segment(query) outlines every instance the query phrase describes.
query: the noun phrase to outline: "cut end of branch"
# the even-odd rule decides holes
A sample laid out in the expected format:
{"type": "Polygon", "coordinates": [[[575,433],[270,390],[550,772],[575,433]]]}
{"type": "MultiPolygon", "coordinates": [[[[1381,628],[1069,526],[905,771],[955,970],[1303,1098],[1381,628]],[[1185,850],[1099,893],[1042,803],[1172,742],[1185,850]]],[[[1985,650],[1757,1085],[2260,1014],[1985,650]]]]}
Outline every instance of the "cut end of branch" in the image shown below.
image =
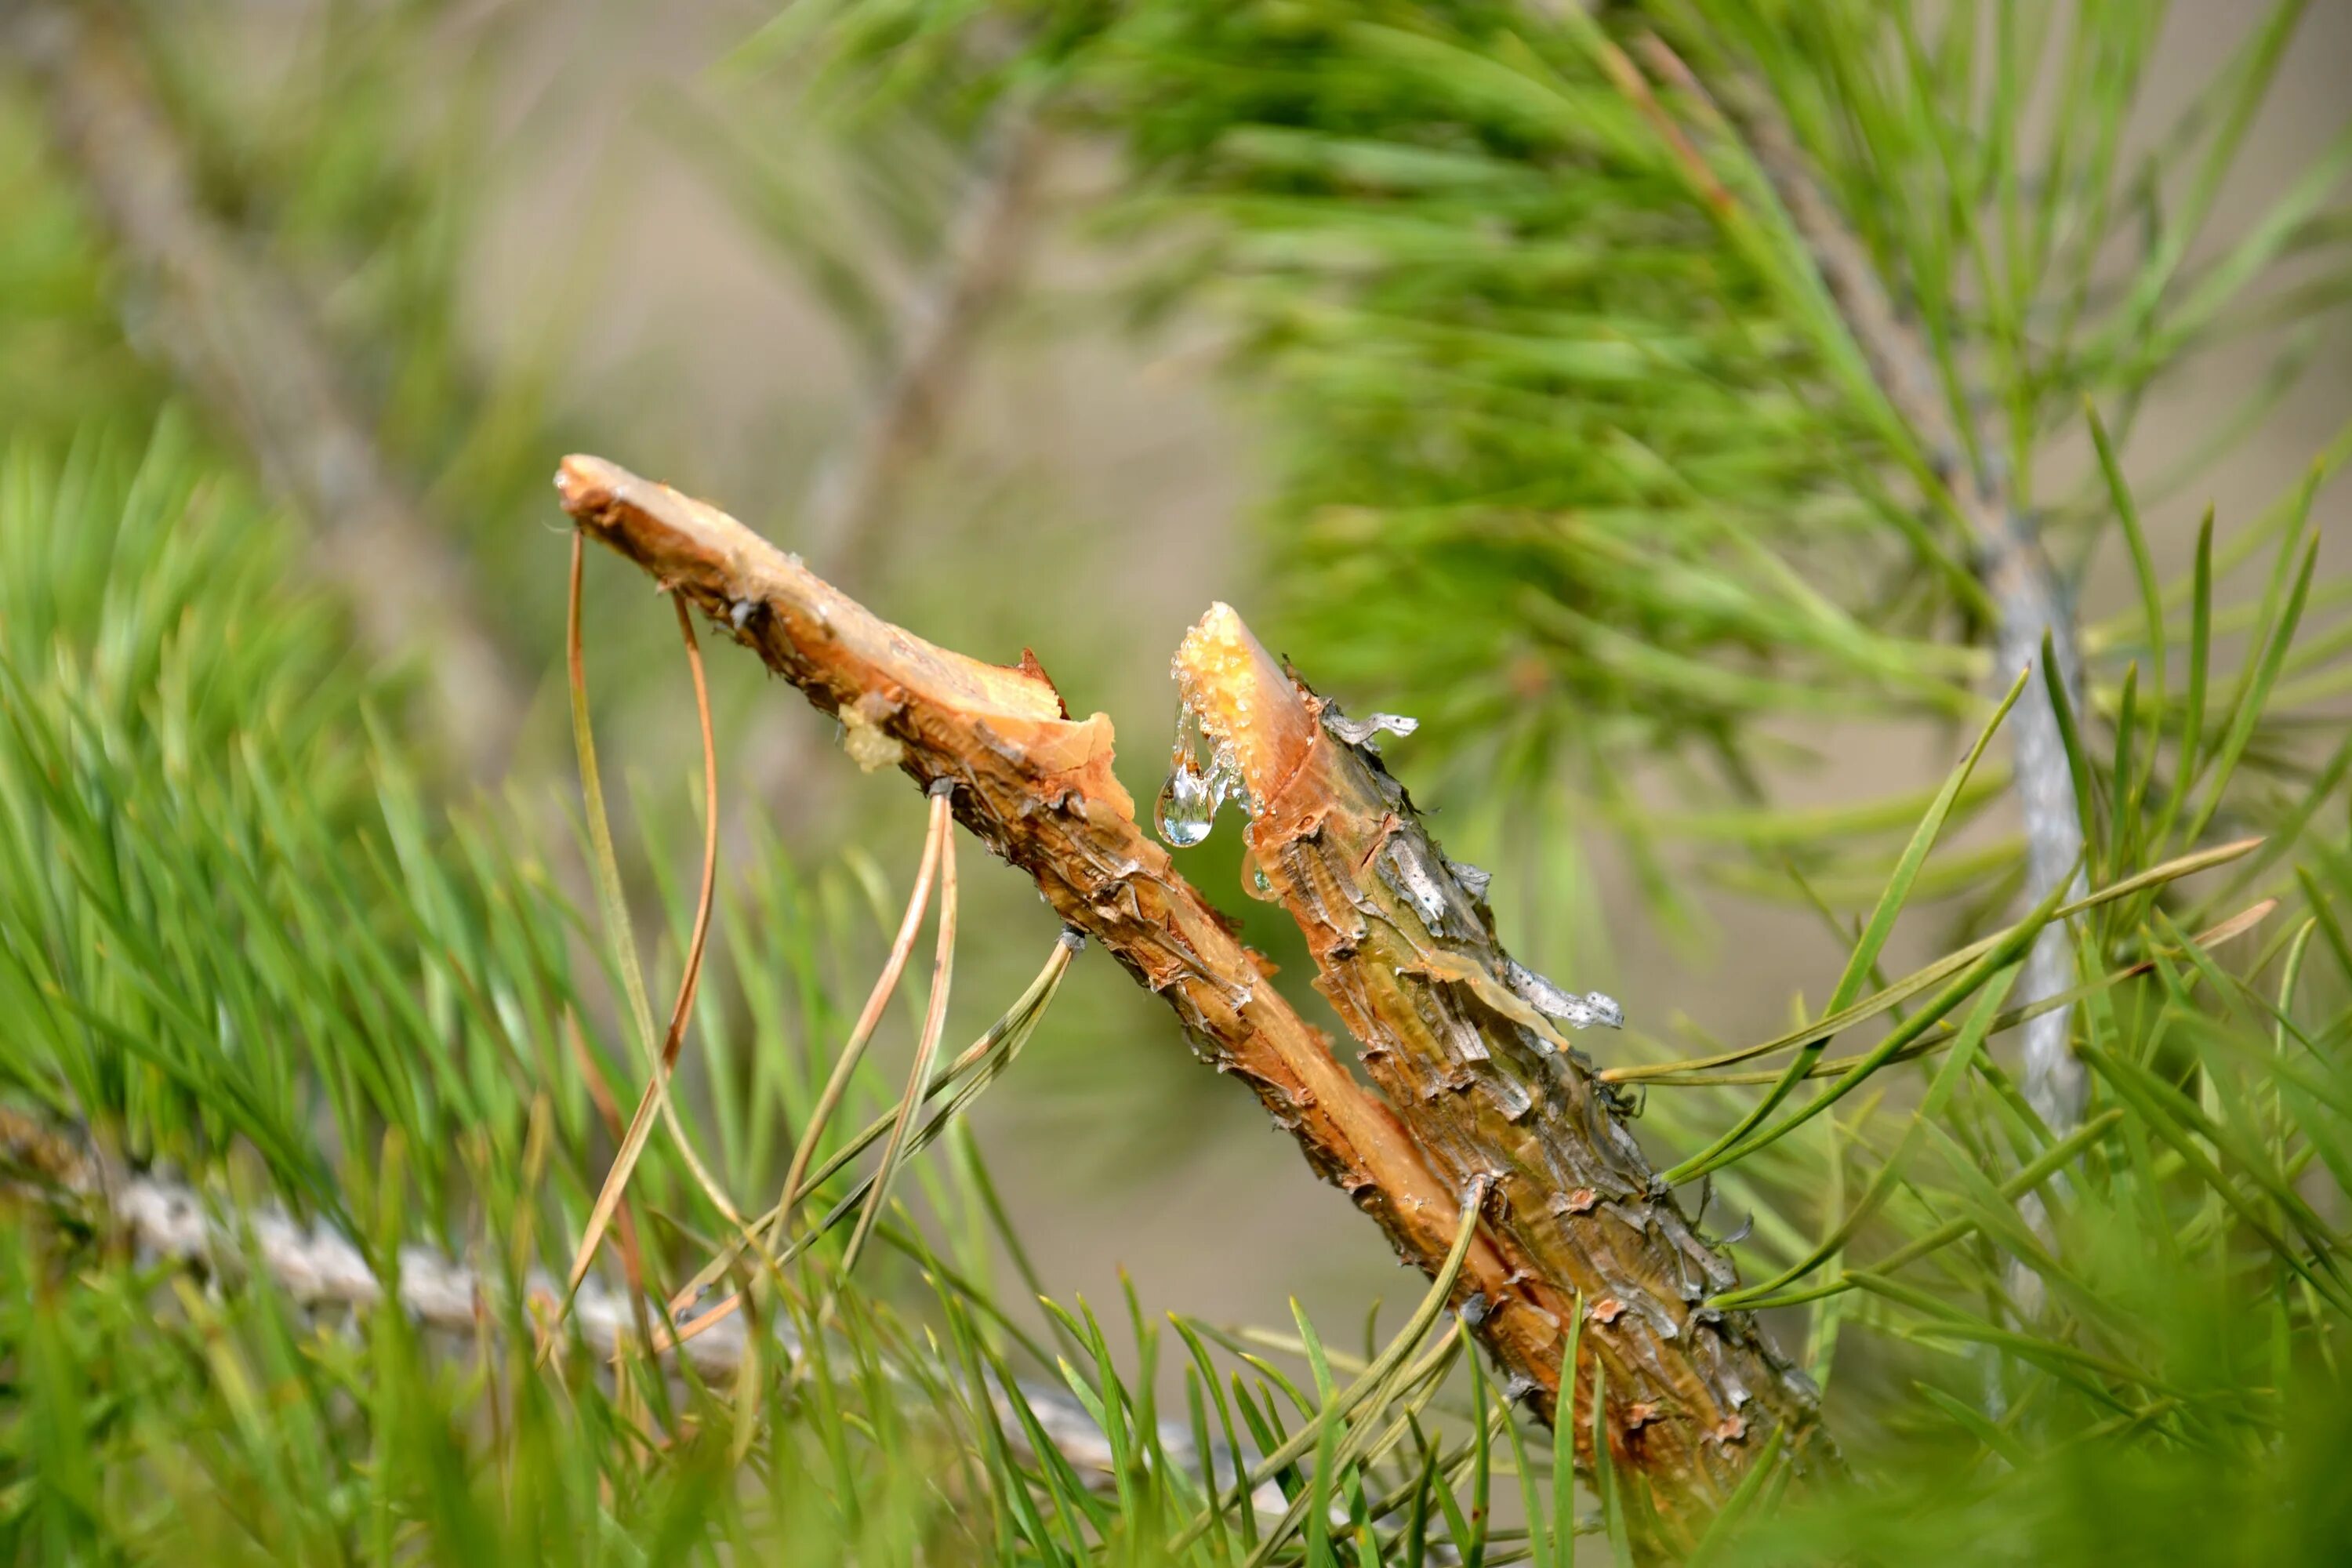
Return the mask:
{"type": "Polygon", "coordinates": [[[894,687],[907,697],[973,716],[1061,721],[1066,718],[1061,698],[1033,658],[1013,668],[992,665],[935,646],[875,616],[728,513],[599,458],[577,454],[563,458],[553,481],[564,510],[590,534],[635,562],[667,588],[686,592],[776,668],[811,689],[833,710],[872,691],[889,700],[894,687]]]}
{"type": "Polygon", "coordinates": [[[1231,606],[1219,601],[1189,630],[1175,654],[1172,667],[1181,698],[1211,741],[1229,754],[1253,800],[1265,801],[1296,773],[1316,738],[1318,719],[1311,702],[1231,606]]]}

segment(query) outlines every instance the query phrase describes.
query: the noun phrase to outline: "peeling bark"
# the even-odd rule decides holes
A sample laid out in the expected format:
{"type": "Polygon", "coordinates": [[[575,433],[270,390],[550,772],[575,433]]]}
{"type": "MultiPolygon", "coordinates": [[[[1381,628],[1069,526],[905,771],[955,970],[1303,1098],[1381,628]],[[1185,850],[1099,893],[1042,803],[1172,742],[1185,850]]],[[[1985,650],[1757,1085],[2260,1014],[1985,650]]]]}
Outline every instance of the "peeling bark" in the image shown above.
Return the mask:
{"type": "MultiPolygon", "coordinates": [[[[894,764],[925,787],[948,780],[956,817],[1003,858],[1031,875],[1048,903],[1171,1005],[1200,1058],[1245,1081],[1316,1169],[1380,1225],[1400,1256],[1434,1275],[1445,1258],[1472,1179],[1491,1173],[1503,1185],[1460,1273],[1454,1303],[1536,1415],[1553,1417],[1565,1331],[1581,1293],[1590,1322],[1583,1341],[1609,1369],[1611,1450],[1659,1505],[1662,1530],[1677,1536],[1728,1492],[1775,1426],[1801,1442],[1817,1426],[1812,1390],[1743,1313],[1716,1314],[1701,1303],[1736,1277],[1662,1193],[1604,1089],[1511,977],[1522,973],[1495,942],[1475,874],[1444,861],[1376,758],[1324,732],[1318,701],[1291,684],[1222,605],[1186,643],[1179,670],[1210,731],[1232,745],[1259,811],[1250,841],[1279,899],[1300,923],[1385,1100],[1358,1080],[1265,979],[1255,958],[1138,826],[1131,799],[1111,773],[1113,729],[1105,714],[1074,721],[1034,658],[1003,668],[938,647],[876,617],[725,513],[594,458],[570,457],[556,478],[564,506],[583,528],[682,595],[845,725],[863,766],[894,764]]],[[[1590,1409],[1577,1409],[1579,1458],[1590,1461],[1590,1409]]]]}

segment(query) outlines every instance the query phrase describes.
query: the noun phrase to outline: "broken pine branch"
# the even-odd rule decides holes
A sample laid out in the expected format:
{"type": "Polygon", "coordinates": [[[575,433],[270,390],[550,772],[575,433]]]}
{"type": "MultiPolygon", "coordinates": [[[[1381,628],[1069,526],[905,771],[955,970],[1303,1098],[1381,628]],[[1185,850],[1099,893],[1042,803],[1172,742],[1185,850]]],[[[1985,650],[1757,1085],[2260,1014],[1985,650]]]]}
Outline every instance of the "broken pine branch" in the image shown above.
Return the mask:
{"type": "Polygon", "coordinates": [[[1249,663],[1203,674],[1229,700],[1215,721],[1236,740],[1246,783],[1260,802],[1302,804],[1318,791],[1355,813],[1319,819],[1331,845],[1375,835],[1354,860],[1304,836],[1265,839],[1269,873],[1295,847],[1307,863],[1279,866],[1291,911],[1307,925],[1315,897],[1369,900],[1381,929],[1349,955],[1328,910],[1309,931],[1331,990],[1360,983],[1341,1011],[1386,1060],[1391,1101],[1360,1084],[1270,984],[1251,952],[1137,825],[1133,803],[1111,772],[1112,726],[1103,714],[1075,721],[1036,661],[997,668],[936,647],[879,619],[726,514],[595,458],[572,457],[556,477],[562,501],[581,527],[683,595],[844,724],[845,749],[868,771],[894,764],[927,790],[945,784],[957,821],[1034,880],[1049,905],[1172,1005],[1201,1058],[1245,1081],[1316,1169],[1378,1222],[1402,1257],[1438,1278],[1478,1177],[1503,1178],[1461,1267],[1452,1299],[1538,1415],[1551,1419],[1580,1291],[1591,1303],[1596,1358],[1610,1368],[1612,1456],[1659,1503],[1665,1537],[1687,1534],[1735,1488],[1772,1429],[1803,1450],[1818,1422],[1811,1386],[1743,1315],[1706,1313],[1696,1302],[1733,1276],[1662,1194],[1609,1097],[1507,980],[1536,984],[1482,931],[1407,940],[1407,900],[1427,893],[1465,921],[1475,901],[1423,834],[1401,792],[1350,746],[1324,737],[1308,702],[1255,647],[1249,663]],[[1465,1053],[1438,1079],[1433,1057],[1401,1073],[1402,1014],[1428,1005],[1460,1026],[1443,1041],[1423,1023],[1414,1047],[1465,1053]],[[1384,844],[1412,854],[1431,887],[1402,892],[1363,868],[1384,844]],[[1370,958],[1391,951],[1415,975],[1375,975],[1370,958]]]}
{"type": "Polygon", "coordinates": [[[1748,1318],[1699,1306],[1734,1270],[1684,1216],[1624,1125],[1624,1106],[1568,1041],[1567,1031],[1612,1015],[1606,999],[1575,999],[1513,961],[1496,939],[1484,872],[1447,860],[1360,727],[1327,721],[1328,705],[1279,668],[1230,607],[1218,605],[1188,635],[1175,659],[1183,700],[1252,803],[1248,847],[1266,889],[1298,922],[1320,971],[1318,984],[1361,1043],[1369,1073],[1406,1116],[1432,1163],[1452,1178],[1495,1177],[1489,1224],[1515,1267],[1507,1289],[1482,1301],[1482,1336],[1508,1342],[1551,1376],[1521,1391],[1545,1410],[1558,1397],[1559,1356],[1582,1296],[1595,1319],[1579,1404],[1589,1407],[1593,1369],[1605,1369],[1613,1404],[1598,1417],[1580,1410],[1573,1427],[1581,1460],[1596,1463],[1590,1434],[1609,1432],[1612,1463],[1641,1473],[1664,1510],[1685,1516],[1709,1511],[1744,1474],[1748,1434],[1785,1426],[1799,1437],[1813,1414],[1810,1389],[1748,1318]]]}

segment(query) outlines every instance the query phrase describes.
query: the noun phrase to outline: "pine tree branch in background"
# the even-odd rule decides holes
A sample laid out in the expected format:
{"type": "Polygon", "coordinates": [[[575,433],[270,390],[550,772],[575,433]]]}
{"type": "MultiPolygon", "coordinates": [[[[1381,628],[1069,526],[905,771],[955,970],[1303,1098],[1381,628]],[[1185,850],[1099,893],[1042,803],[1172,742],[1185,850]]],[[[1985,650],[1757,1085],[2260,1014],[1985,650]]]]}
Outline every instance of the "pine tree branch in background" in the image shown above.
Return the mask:
{"type": "MultiPolygon", "coordinates": [[[[828,580],[867,592],[875,571],[890,555],[903,486],[941,438],[985,323],[1013,289],[1032,222],[1049,139],[1033,102],[1019,98],[1002,106],[985,135],[966,190],[949,223],[936,264],[906,302],[893,328],[889,366],[857,424],[821,468],[809,493],[800,529],[808,554],[828,580]]],[[[770,742],[755,760],[748,800],[763,809],[792,802],[803,818],[822,816],[824,786],[812,766],[810,750],[770,742]]]]}
{"type": "Polygon", "coordinates": [[[803,524],[810,555],[828,580],[860,590],[887,550],[903,483],[943,433],[949,408],[962,386],[982,327],[1013,284],[1033,216],[1048,140],[1033,107],[1024,100],[1006,103],[985,136],[966,191],[950,221],[938,261],[900,313],[888,372],[858,426],[815,481],[803,524]]]}
{"type": "MultiPolygon", "coordinates": [[[[348,1237],[321,1222],[306,1225],[275,1209],[239,1215],[233,1225],[220,1218],[198,1189],[152,1174],[110,1169],[78,1139],[10,1111],[0,1110],[0,1189],[44,1201],[98,1206],[91,1218],[118,1226],[142,1258],[218,1276],[261,1272],[291,1301],[306,1310],[372,1310],[385,1300],[384,1284],[365,1255],[348,1237]]],[[[412,1321],[426,1329],[470,1339],[479,1333],[505,1291],[500,1281],[429,1247],[410,1245],[400,1249],[397,1304],[412,1321]]],[[[1055,1452],[1099,1489],[1108,1490],[1119,1474],[1113,1446],[1082,1405],[1064,1390],[1030,1379],[1018,1379],[1022,1401],[1039,1421],[1055,1452]]],[[[591,1278],[572,1295],[567,1322],[588,1350],[601,1360],[642,1352],[645,1314],[661,1304],[624,1297],[591,1278]]],[[[745,1321],[739,1315],[672,1347],[707,1382],[731,1378],[742,1369],[750,1348],[745,1321]]],[[[535,1318],[551,1321],[564,1295],[561,1279],[536,1270],[522,1282],[525,1300],[535,1318]]],[[[1198,1449],[1189,1431],[1163,1422],[1157,1437],[1172,1461],[1196,1470],[1198,1449]]],[[[1007,1396],[992,1375],[987,1394],[1012,1441],[1026,1444],[1007,1396]]],[[[1255,1461],[1253,1453],[1235,1458],[1217,1443],[1212,1456],[1218,1474],[1237,1475],[1255,1461]]],[[[798,1331],[787,1321],[766,1325],[787,1357],[800,1354],[798,1331]]],[[[1285,1500],[1271,1485],[1252,1497],[1258,1512],[1279,1516],[1285,1500]]]]}
{"type": "MultiPolygon", "coordinates": [[[[594,458],[571,457],[558,473],[562,503],[583,528],[693,602],[845,725],[849,753],[868,770],[895,764],[925,787],[950,780],[957,818],[998,855],[1032,876],[1048,903],[1172,1005],[1202,1057],[1246,1081],[1317,1170],[1379,1223],[1400,1254],[1434,1278],[1442,1271],[1472,1182],[1502,1172],[1511,1191],[1473,1244],[1455,1289],[1456,1305],[1538,1415],[1552,1416],[1580,1295],[1592,1323],[1584,1335],[1610,1375],[1612,1458],[1642,1477],[1670,1535],[1693,1530],[1732,1489],[1775,1430],[1800,1443],[1815,1430],[1815,1400],[1807,1382],[1772,1352],[1751,1319],[1696,1307],[1730,1270],[1651,1188],[1650,1172],[1605,1096],[1578,1074],[1542,1090],[1570,1097],[1526,1121],[1538,1092],[1522,1079],[1542,1016],[1505,987],[1507,960],[1491,943],[1427,957],[1432,971],[1351,1020],[1378,1064],[1412,1008],[1445,997],[1462,1064],[1431,1100],[1411,1093],[1389,1103],[1356,1080],[1272,985],[1253,955],[1136,824],[1132,802],[1111,771],[1113,731],[1106,715],[1073,721],[1042,668],[992,667],[932,646],[877,618],[724,513],[594,458]],[[1446,1100],[1479,1083],[1496,1117],[1464,1113],[1446,1100]],[[1538,1171],[1591,1179],[1541,1191],[1538,1171]]],[[[1395,870],[1331,852],[1316,860],[1317,894],[1393,910],[1395,870]]],[[[1295,741],[1296,716],[1253,712],[1295,741]]],[[[1426,847],[1418,828],[1399,821],[1391,837],[1426,847]]],[[[1430,850],[1419,868],[1453,879],[1453,872],[1430,850]]],[[[1433,896],[1468,904],[1457,880],[1433,896]]],[[[1351,768],[1325,748],[1320,766],[1351,768]]],[[[1329,826],[1368,830],[1380,817],[1329,826]]],[[[1343,776],[1360,794],[1367,773],[1343,776]]]]}
{"type": "MultiPolygon", "coordinates": [[[[1938,384],[1930,347],[1898,312],[1862,240],[1842,218],[1783,123],[1755,94],[1733,108],[1758,165],[1765,172],[1892,409],[1928,452],[1935,477],[1972,538],[1978,574],[1996,609],[1995,675],[2003,683],[2041,660],[2045,642],[2053,649],[2060,684],[2075,713],[2082,710],[2081,659],[2068,592],[1992,458],[1977,465],[1938,384]]],[[[2031,681],[2010,718],[2016,756],[2012,779],[2027,840],[2027,900],[2035,901],[2070,877],[2081,896],[2084,840],[2074,782],[2056,709],[2046,682],[2031,681]]],[[[2025,1025],[2024,1089],[2034,1109],[2053,1132],[2063,1134],[2080,1122],[2088,1077],[2070,1047],[2071,1009],[2059,1006],[2025,1025]]],[[[2017,998],[2026,1006],[2060,995],[2074,983],[2070,937],[2063,926],[2053,924],[2036,941],[2017,998]]],[[[1652,55],[1695,91],[1698,85],[1662,45],[1652,55]]]]}
{"type": "Polygon", "coordinates": [[[362,637],[377,657],[425,656],[434,715],[459,758],[478,778],[500,773],[523,707],[523,688],[488,629],[462,556],[431,523],[354,410],[352,396],[291,282],[202,206],[186,154],[162,109],[122,19],[73,5],[11,0],[0,6],[0,37],[37,85],[55,147],[78,175],[135,287],[126,304],[128,335],[154,348],[205,408],[226,416],[272,489],[313,524],[316,570],[344,591],[362,637]]]}

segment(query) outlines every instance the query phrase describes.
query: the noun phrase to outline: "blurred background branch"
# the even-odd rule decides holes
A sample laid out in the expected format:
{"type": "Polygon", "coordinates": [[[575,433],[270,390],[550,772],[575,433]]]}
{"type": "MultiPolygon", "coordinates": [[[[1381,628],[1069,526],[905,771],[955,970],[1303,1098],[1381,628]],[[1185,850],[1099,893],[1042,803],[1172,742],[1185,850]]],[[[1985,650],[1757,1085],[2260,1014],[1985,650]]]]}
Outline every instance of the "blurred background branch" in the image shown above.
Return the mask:
{"type": "Polygon", "coordinates": [[[997,108],[981,138],[964,189],[948,220],[940,255],[898,315],[890,337],[889,364],[885,378],[841,449],[820,468],[803,521],[810,556],[823,575],[856,592],[893,549],[908,473],[938,441],[965,381],[977,339],[1016,281],[1049,146],[1046,131],[1030,104],[1012,100],[997,108]]]}
{"type": "MultiPolygon", "coordinates": [[[[1958,511],[1973,543],[1974,564],[1994,610],[1994,679],[1998,685],[2030,668],[2038,672],[2020,698],[2009,721],[2015,761],[2011,780],[2026,837],[2025,900],[2037,903],[2063,883],[2073,899],[2085,889],[2078,784],[2058,717],[2057,692],[2074,714],[2083,712],[2084,690],[2077,631],[2071,610],[2076,590],[2062,582],[2038,535],[2038,522],[2011,495],[1996,442],[1980,430],[1960,431],[1974,389],[1959,384],[1939,393],[1934,351],[1916,324],[1901,319],[1860,237],[1835,210],[1785,126],[1769,107],[1734,87],[1740,125],[1887,401],[1927,458],[1940,504],[1958,511]],[[2042,666],[2054,659],[2055,684],[2042,666]]],[[[2080,1123],[2088,1076],[2072,1052],[2070,1010],[2060,1005],[2026,1023],[2022,1088],[2045,1126],[2063,1135],[2080,1123]]],[[[2026,1006],[2062,995],[2074,981],[2072,945],[2063,927],[2052,927],[2038,939],[2016,994],[2026,1006]]],[[[1652,58],[1680,65],[1661,44],[1652,58]]]]}
{"type": "Polygon", "coordinates": [[[122,261],[127,335],[162,357],[211,416],[229,425],[278,494],[313,526],[315,571],[346,593],[358,627],[379,658],[423,656],[434,710],[462,764],[484,783],[500,776],[522,716],[527,690],[494,630],[467,558],[420,507],[408,478],[385,458],[293,282],[202,205],[187,156],[152,86],[129,17],[107,6],[12,0],[0,13],[7,49],[37,86],[57,145],[79,174],[122,261]]]}
{"type": "MultiPolygon", "coordinates": [[[[1015,289],[1033,227],[1051,139],[1034,107],[1025,100],[1009,100],[994,109],[979,133],[939,237],[938,253],[895,309],[883,313],[880,377],[846,432],[818,464],[793,531],[822,574],[853,592],[876,583],[902,551],[919,557],[927,543],[903,528],[907,489],[947,434],[957,400],[965,392],[972,356],[988,324],[1015,289]]],[[[746,807],[783,813],[806,827],[828,819],[833,789],[823,752],[772,741],[759,752],[746,807]]]]}

